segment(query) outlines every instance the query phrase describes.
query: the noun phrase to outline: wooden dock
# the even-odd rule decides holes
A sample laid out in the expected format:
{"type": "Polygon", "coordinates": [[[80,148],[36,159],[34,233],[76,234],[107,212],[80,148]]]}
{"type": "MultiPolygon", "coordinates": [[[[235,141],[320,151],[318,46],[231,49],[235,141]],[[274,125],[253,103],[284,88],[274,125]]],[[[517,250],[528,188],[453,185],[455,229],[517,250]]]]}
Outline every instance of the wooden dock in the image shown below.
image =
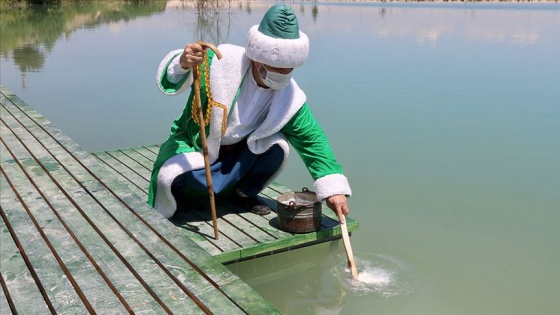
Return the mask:
{"type": "MultiPolygon", "coordinates": [[[[157,145],[92,153],[86,152],[42,116],[5,88],[0,87],[0,212],[1,216],[0,249],[0,313],[42,314],[48,313],[145,313],[216,314],[279,314],[277,309],[221,264],[248,259],[340,238],[340,231],[331,210],[325,210],[320,231],[315,233],[295,234],[280,231],[275,225],[275,213],[263,217],[244,212],[228,203],[218,206],[220,239],[215,241],[209,211],[203,209],[175,216],[172,221],[163,218],[145,202],[151,165],[157,153],[157,145]]],[[[262,196],[275,208],[275,197],[288,190],[284,187],[275,183],[264,191],[262,196]]],[[[348,219],[349,230],[355,230],[358,225],[356,221],[348,219]]]]}
{"type": "MultiPolygon", "coordinates": [[[[179,213],[170,220],[187,236],[221,262],[226,264],[301,247],[340,238],[340,229],[335,214],[327,207],[323,206],[321,229],[314,233],[297,234],[284,232],[278,228],[276,210],[276,197],[291,190],[277,183],[273,183],[261,193],[261,198],[274,210],[271,214],[264,216],[257,215],[244,211],[231,203],[217,204],[218,222],[220,237],[215,241],[211,215],[208,208],[199,209],[186,213],[179,213]]],[[[148,189],[152,165],[158,151],[157,146],[140,147],[93,153],[114,176],[128,183],[132,190],[143,200],[147,200],[148,189]]],[[[350,230],[356,230],[358,222],[348,217],[347,224],[350,230]]]]}

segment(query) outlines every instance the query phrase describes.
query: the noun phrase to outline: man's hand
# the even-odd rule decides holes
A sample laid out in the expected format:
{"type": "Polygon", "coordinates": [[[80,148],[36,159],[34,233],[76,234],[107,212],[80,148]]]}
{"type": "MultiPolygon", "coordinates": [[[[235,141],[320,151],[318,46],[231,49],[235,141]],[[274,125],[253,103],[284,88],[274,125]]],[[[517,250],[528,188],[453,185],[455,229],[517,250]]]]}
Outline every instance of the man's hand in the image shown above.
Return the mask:
{"type": "Polygon", "coordinates": [[[349,211],[346,195],[334,195],[325,199],[328,207],[335,212],[341,221],[340,224],[345,223],[345,216],[348,215],[349,211]]]}
{"type": "Polygon", "coordinates": [[[196,43],[192,43],[186,45],[182,54],[180,57],[180,65],[183,69],[187,69],[201,64],[203,62],[204,52],[203,47],[196,43]]]}

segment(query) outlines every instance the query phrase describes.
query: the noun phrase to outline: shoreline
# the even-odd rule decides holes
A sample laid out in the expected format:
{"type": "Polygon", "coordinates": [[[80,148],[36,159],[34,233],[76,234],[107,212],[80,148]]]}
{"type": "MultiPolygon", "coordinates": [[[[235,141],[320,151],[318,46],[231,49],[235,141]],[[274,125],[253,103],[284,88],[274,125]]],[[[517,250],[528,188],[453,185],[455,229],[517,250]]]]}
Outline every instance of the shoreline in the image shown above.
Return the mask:
{"type": "Polygon", "coordinates": [[[333,3],[502,3],[506,4],[517,3],[533,4],[544,3],[550,4],[551,3],[559,3],[560,0],[316,0],[318,1],[310,0],[305,0],[302,2],[333,3]]]}

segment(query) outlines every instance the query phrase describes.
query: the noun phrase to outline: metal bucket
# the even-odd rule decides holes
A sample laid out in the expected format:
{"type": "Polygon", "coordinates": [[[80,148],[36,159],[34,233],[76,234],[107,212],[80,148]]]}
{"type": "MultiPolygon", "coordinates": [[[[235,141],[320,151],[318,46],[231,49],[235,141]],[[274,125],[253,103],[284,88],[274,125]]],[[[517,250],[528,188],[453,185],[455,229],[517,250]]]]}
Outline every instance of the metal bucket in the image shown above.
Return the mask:
{"type": "Polygon", "coordinates": [[[321,224],[322,205],[320,201],[318,201],[314,192],[310,191],[306,188],[302,188],[302,192],[292,192],[280,195],[277,199],[277,216],[279,228],[285,231],[295,233],[306,233],[316,231],[320,228],[321,224]]]}

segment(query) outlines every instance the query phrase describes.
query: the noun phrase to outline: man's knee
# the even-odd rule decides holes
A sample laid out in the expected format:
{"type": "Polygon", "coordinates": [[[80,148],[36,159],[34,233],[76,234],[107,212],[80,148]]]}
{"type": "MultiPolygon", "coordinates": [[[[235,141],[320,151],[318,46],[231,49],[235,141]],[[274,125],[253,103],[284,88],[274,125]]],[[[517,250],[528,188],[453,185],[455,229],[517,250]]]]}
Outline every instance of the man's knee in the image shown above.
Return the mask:
{"type": "Polygon", "coordinates": [[[266,152],[262,154],[262,157],[267,160],[267,164],[280,166],[284,158],[284,152],[282,148],[278,144],[274,144],[271,148],[269,148],[266,152]]]}

